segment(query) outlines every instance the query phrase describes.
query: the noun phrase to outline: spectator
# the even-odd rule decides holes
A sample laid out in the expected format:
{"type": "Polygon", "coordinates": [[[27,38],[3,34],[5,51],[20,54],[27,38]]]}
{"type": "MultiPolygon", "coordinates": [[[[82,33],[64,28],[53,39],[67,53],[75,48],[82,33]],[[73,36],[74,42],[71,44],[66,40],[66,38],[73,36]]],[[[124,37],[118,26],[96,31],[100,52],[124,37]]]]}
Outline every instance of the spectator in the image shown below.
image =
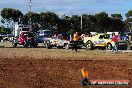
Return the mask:
{"type": "Polygon", "coordinates": [[[70,35],[70,40],[69,38],[67,39],[68,43],[67,42],[66,48],[68,51],[70,43],[72,40],[72,35],[70,33],[69,37],[70,35]]]}
{"type": "Polygon", "coordinates": [[[118,43],[118,37],[117,34],[116,36],[114,32],[112,35],[112,41],[114,41],[114,45],[112,51],[112,52],[116,51],[114,52],[118,52],[118,45],[117,47],[118,43]]]}
{"type": "Polygon", "coordinates": [[[120,40],[122,40],[122,37],[120,33],[118,36],[119,41],[120,40]]]}
{"type": "Polygon", "coordinates": [[[79,37],[78,32],[75,32],[73,35],[73,41],[74,43],[72,51],[73,50],[75,49],[76,53],[77,51],[77,46],[79,37]]]}
{"type": "Polygon", "coordinates": [[[125,34],[124,33],[123,40],[124,40],[128,41],[129,39],[129,37],[125,34]]]}

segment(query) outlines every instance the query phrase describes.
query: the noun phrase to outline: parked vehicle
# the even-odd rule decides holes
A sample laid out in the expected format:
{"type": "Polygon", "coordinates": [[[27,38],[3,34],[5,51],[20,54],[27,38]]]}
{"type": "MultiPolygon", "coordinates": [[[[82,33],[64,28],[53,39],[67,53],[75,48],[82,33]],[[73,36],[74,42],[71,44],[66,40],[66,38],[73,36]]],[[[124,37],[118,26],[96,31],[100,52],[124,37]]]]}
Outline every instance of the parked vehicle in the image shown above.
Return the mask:
{"type": "Polygon", "coordinates": [[[36,39],[37,42],[40,43],[44,43],[44,37],[42,36],[38,36],[36,39]]]}
{"type": "Polygon", "coordinates": [[[39,36],[44,37],[48,36],[46,35],[51,35],[52,31],[50,30],[46,30],[48,29],[44,30],[39,30],[39,36]]]}
{"type": "MultiPolygon", "coordinates": [[[[52,47],[63,48],[65,47],[65,49],[68,44],[69,47],[67,48],[72,48],[74,43],[72,42],[74,41],[70,40],[70,35],[68,34],[59,34],[55,37],[51,36],[44,39],[44,44],[46,48],[51,49],[52,47]]],[[[83,41],[80,39],[78,42],[78,46],[77,44],[78,48],[81,48],[83,45],[83,41]]]]}
{"type": "Polygon", "coordinates": [[[48,37],[44,38],[44,44],[46,48],[51,49],[53,47],[62,48],[68,43],[68,39],[69,35],[67,34],[59,34],[56,36],[51,35],[48,37]]]}
{"type": "MultiPolygon", "coordinates": [[[[110,38],[108,34],[105,34],[101,33],[103,34],[98,34],[91,37],[84,37],[84,44],[85,44],[87,49],[90,50],[94,49],[95,47],[100,48],[108,48],[106,49],[111,50],[114,45],[114,43],[111,38],[110,38]]],[[[127,41],[123,40],[119,40],[118,43],[118,48],[128,49],[127,48],[127,41]]]]}
{"type": "Polygon", "coordinates": [[[37,47],[38,43],[37,43],[35,38],[34,37],[33,33],[29,32],[21,32],[20,36],[15,38],[12,42],[13,47],[15,47],[19,44],[20,45],[24,45],[22,46],[26,47],[30,46],[37,47]]]}

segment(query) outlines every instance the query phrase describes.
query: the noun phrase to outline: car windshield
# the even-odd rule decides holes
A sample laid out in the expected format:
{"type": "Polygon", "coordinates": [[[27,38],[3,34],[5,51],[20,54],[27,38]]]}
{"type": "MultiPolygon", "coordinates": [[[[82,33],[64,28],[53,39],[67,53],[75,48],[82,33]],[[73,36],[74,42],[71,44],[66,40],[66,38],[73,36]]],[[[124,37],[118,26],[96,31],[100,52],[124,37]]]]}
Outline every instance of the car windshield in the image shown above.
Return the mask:
{"type": "Polygon", "coordinates": [[[28,33],[28,37],[33,37],[33,33],[28,33]]]}
{"type": "Polygon", "coordinates": [[[69,40],[70,38],[71,37],[67,34],[61,34],[56,37],[59,39],[69,40]]]}
{"type": "Polygon", "coordinates": [[[28,28],[22,28],[22,31],[28,31],[30,29],[28,28]]]}
{"type": "Polygon", "coordinates": [[[51,34],[51,31],[44,31],[45,34],[51,34]]]}
{"type": "Polygon", "coordinates": [[[70,35],[66,34],[63,34],[63,39],[65,40],[69,40],[70,39],[70,35]]]}
{"type": "Polygon", "coordinates": [[[63,39],[63,36],[62,35],[58,35],[57,38],[59,39],[63,39]]]}
{"type": "Polygon", "coordinates": [[[105,38],[103,39],[109,39],[111,37],[107,34],[103,34],[105,35],[100,35],[99,38],[101,39],[105,38]]]}
{"type": "Polygon", "coordinates": [[[102,35],[100,35],[99,38],[102,39],[105,37],[102,35]]]}
{"type": "Polygon", "coordinates": [[[104,35],[104,39],[109,39],[110,37],[110,35],[106,34],[104,35]]]}

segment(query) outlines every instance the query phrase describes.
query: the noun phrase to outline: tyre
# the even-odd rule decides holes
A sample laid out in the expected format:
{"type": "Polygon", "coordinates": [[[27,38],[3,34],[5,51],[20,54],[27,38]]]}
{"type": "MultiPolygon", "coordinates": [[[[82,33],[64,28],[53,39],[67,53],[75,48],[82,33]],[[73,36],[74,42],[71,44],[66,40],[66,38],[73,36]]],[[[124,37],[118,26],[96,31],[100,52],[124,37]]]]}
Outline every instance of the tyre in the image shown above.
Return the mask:
{"type": "Polygon", "coordinates": [[[86,44],[86,48],[89,50],[93,50],[93,45],[91,41],[88,41],[86,44]]]}
{"type": "Polygon", "coordinates": [[[12,46],[15,47],[17,47],[17,43],[13,42],[12,41],[12,46]]]}
{"type": "Polygon", "coordinates": [[[28,42],[24,42],[24,45],[22,46],[27,47],[29,46],[28,42]]]}
{"type": "Polygon", "coordinates": [[[52,46],[48,43],[46,43],[45,46],[47,49],[52,49],[52,46]]]}
{"type": "Polygon", "coordinates": [[[132,46],[131,45],[130,50],[132,50],[132,46]]]}
{"type": "Polygon", "coordinates": [[[123,49],[126,50],[128,49],[127,46],[124,46],[123,49]]]}
{"type": "Polygon", "coordinates": [[[108,43],[107,46],[107,50],[112,50],[112,44],[108,43]]]}
{"type": "Polygon", "coordinates": [[[65,49],[69,49],[69,44],[66,44],[64,45],[65,49]]]}
{"type": "Polygon", "coordinates": [[[38,42],[34,42],[33,46],[36,47],[38,47],[38,42]]]}

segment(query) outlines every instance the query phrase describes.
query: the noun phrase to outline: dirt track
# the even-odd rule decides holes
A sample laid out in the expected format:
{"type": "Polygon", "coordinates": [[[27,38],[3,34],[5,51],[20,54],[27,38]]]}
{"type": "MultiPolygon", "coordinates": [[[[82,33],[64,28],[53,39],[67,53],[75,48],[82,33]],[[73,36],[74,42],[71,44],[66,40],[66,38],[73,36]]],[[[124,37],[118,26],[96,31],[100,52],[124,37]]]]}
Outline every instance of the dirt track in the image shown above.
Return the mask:
{"type": "MultiPolygon", "coordinates": [[[[83,49],[76,53],[71,50],[55,49],[49,50],[42,48],[0,48],[0,88],[79,88],[81,87],[80,83],[81,77],[81,73],[80,71],[82,67],[84,67],[89,71],[90,75],[90,79],[128,79],[132,80],[132,53],[124,53],[120,52],[116,54],[111,52],[102,51],[98,50],[94,51],[89,51],[83,50],[83,49]]],[[[132,82],[127,86],[95,86],[85,87],[88,88],[131,88],[132,86],[132,82]]]]}

